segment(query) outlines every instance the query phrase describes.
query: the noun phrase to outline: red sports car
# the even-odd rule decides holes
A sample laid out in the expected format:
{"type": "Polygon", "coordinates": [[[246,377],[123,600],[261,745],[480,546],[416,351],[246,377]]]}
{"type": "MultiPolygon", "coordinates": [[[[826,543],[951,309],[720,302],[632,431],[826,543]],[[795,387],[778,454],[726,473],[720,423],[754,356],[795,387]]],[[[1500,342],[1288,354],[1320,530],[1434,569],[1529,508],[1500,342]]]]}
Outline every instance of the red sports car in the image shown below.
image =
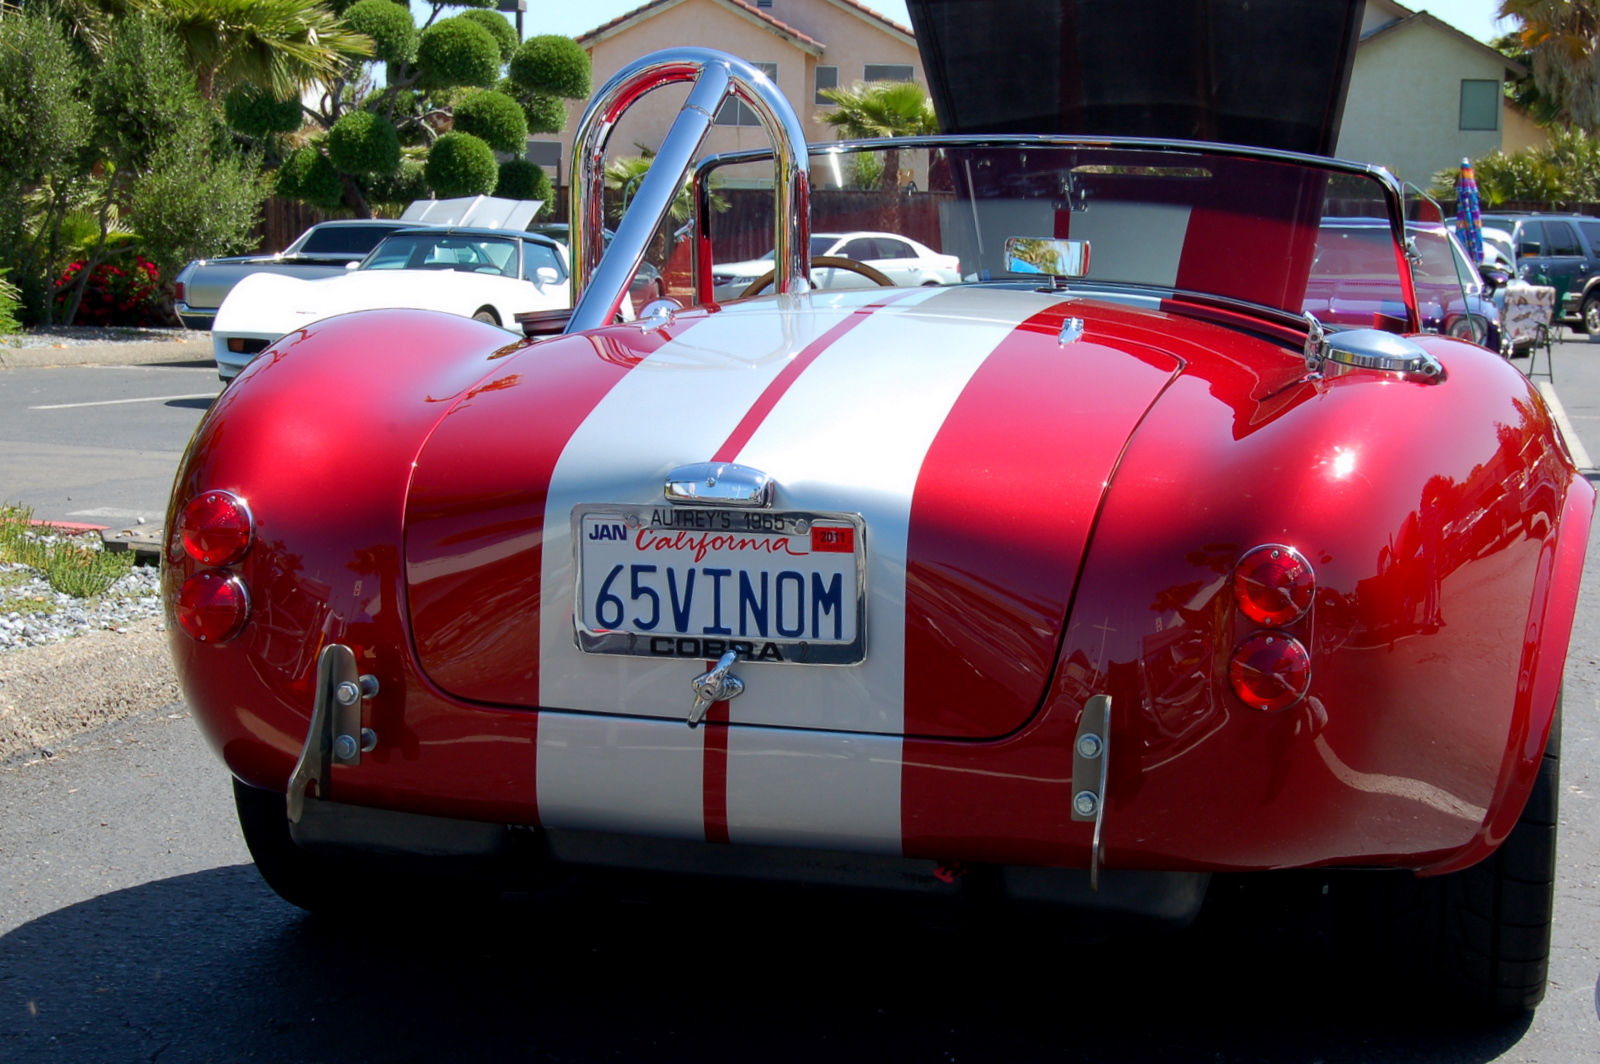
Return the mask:
{"type": "Polygon", "coordinates": [[[245,837],[268,884],[299,906],[329,910],[402,889],[392,869],[474,868],[495,875],[593,865],[861,883],[1056,905],[1099,927],[1185,925],[1201,907],[1211,873],[1318,867],[1385,869],[1430,941],[1438,983],[1498,1009],[1530,1008],[1542,996],[1549,939],[1561,681],[1593,502],[1538,394],[1500,357],[1464,341],[1421,333],[1400,188],[1380,169],[1312,154],[1190,140],[974,133],[808,147],[785,100],[755,68],[719,53],[680,48],[637,61],[599,91],[578,134],[571,320],[531,320],[526,340],[454,315],[394,310],[334,317],[284,338],[246,368],[204,419],[177,476],[163,570],[172,641],[188,701],[232,773],[245,837]],[[960,258],[962,285],[807,291],[809,228],[843,228],[847,214],[960,258]],[[602,260],[598,163],[614,119],[646,90],[692,80],[690,99],[602,260]],[[1323,217],[1382,219],[1394,254],[1358,279],[1403,312],[1352,325],[1306,314],[1307,295],[1339,283],[1337,257],[1315,255],[1323,217]],[[694,291],[618,323],[618,306],[689,170],[701,208],[692,236],[694,291]],[[732,92],[763,117],[775,150],[690,163],[711,116],[732,92]],[[713,267],[775,245],[774,294],[713,303],[713,267]],[[720,174],[767,175],[766,208],[711,209],[720,174]],[[917,193],[880,176],[912,173],[917,193]]]}

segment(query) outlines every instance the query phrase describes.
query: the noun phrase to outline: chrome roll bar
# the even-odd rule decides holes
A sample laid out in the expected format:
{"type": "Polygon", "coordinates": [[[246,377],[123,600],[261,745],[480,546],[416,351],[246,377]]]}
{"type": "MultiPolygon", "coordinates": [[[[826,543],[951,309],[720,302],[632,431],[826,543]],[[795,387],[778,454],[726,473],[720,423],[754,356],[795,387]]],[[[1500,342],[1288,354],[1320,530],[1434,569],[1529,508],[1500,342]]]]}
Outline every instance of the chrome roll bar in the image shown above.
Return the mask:
{"type": "Polygon", "coordinates": [[[569,235],[570,274],[573,312],[565,331],[573,332],[613,323],[653,236],[667,218],[720,107],[729,96],[736,96],[753,110],[773,144],[775,187],[775,292],[794,293],[808,291],[809,205],[809,169],[804,131],[790,104],[768,77],[747,62],[717,50],[679,46],[649,54],[625,66],[596,93],[582,117],[575,140],[569,235]],[[659,87],[692,81],[690,93],[616,231],[609,249],[605,248],[603,206],[606,144],[622,115],[641,97],[659,87]]]}

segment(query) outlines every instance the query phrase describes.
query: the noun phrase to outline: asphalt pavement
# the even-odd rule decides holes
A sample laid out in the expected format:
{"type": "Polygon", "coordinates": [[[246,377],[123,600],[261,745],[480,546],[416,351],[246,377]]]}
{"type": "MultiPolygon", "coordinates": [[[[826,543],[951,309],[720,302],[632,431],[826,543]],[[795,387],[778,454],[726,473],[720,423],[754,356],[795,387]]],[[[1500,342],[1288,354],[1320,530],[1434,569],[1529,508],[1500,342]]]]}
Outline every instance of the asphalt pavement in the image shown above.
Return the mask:
{"type": "MultiPolygon", "coordinates": [[[[234,823],[226,773],[181,705],[154,707],[91,735],[52,759],[0,766],[0,1061],[696,1061],[963,1061],[1342,1062],[1563,1062],[1600,1059],[1595,993],[1600,960],[1600,543],[1592,542],[1567,679],[1557,914],[1549,996],[1533,1017],[1506,1024],[1430,1014],[1409,996],[1381,991],[1381,973],[1341,953],[1317,875],[1287,879],[1271,893],[1224,879],[1198,925],[1183,935],[1085,946],[987,919],[807,893],[574,882],[462,912],[446,904],[340,924],[307,917],[270,894],[253,870],[234,823]]],[[[58,467],[71,488],[0,462],[0,498],[21,499],[47,515],[86,521],[85,509],[159,507],[183,442],[200,412],[157,397],[213,389],[215,379],[181,366],[129,375],[102,369],[0,372],[0,460],[26,446],[103,445],[108,455],[58,467]],[[149,459],[144,488],[116,495],[117,468],[149,459]],[[90,398],[142,400],[100,407],[65,407],[90,398]],[[42,420],[76,410],[77,430],[42,420]]],[[[1554,383],[1570,423],[1590,453],[1600,457],[1600,344],[1562,343],[1554,354],[1554,383]]]]}
{"type": "MultiPolygon", "coordinates": [[[[113,526],[140,520],[160,524],[179,459],[201,417],[221,388],[213,361],[196,357],[204,351],[198,348],[172,357],[187,360],[142,365],[110,364],[52,367],[24,366],[0,370],[0,502],[20,502],[31,507],[38,518],[113,526]]],[[[116,359],[117,351],[107,348],[106,359],[116,359]]]]}

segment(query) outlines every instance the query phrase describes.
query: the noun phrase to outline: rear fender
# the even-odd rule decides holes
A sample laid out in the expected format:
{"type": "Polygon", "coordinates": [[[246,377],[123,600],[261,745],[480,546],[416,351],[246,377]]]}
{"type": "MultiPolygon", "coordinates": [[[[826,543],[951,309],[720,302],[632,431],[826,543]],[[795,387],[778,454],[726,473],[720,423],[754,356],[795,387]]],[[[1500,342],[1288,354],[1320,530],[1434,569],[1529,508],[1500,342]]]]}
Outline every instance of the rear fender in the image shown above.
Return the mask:
{"type": "Polygon", "coordinates": [[[1567,491],[1557,533],[1541,555],[1536,578],[1535,593],[1523,637],[1522,665],[1518,679],[1516,709],[1489,815],[1470,843],[1442,862],[1421,870],[1424,875],[1444,874],[1466,868],[1488,857],[1505,839],[1521,815],[1534,785],[1559,701],[1595,502],[1595,489],[1584,477],[1574,477],[1567,491]]]}
{"type": "Polygon", "coordinates": [[[454,315],[420,311],[375,311],[330,318],[284,337],[250,363],[213,405],[197,430],[179,469],[167,515],[162,578],[169,642],[183,689],[205,733],[236,775],[253,786],[283,789],[308,727],[317,654],[326,642],[338,640],[360,646],[362,672],[374,672],[390,690],[404,689],[403,657],[409,644],[400,567],[404,505],[414,457],[438,421],[483,378],[527,345],[495,327],[454,315]],[[206,490],[232,491],[246,502],[254,518],[254,543],[243,560],[228,568],[244,582],[253,610],[241,634],[219,645],[197,643],[177,623],[172,604],[183,581],[202,567],[181,549],[177,518],[191,497],[206,490]]]}

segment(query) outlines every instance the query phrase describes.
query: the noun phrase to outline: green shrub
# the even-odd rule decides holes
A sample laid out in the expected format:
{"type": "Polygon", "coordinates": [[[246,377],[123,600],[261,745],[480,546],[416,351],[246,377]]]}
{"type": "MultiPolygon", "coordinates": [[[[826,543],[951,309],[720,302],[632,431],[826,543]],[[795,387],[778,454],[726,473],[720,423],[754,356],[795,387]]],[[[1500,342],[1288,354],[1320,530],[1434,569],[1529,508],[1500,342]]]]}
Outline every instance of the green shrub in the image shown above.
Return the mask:
{"type": "Polygon", "coordinates": [[[418,42],[416,60],[424,87],[436,89],[457,86],[492,86],[499,74],[501,64],[499,47],[490,32],[474,22],[457,17],[444,20],[423,31],[418,42]]]}
{"type": "Polygon", "coordinates": [[[528,131],[525,116],[519,104],[510,97],[494,90],[478,90],[467,95],[454,109],[454,129],[480,137],[495,151],[517,154],[525,150],[528,131]]]}
{"type": "Polygon", "coordinates": [[[568,99],[584,99],[591,94],[591,62],[585,50],[572,38],[553,35],[532,37],[520,45],[510,60],[509,75],[518,87],[530,92],[543,93],[568,99]]]}
{"type": "Polygon", "coordinates": [[[318,207],[333,208],[343,204],[343,185],[333,164],[314,145],[297,150],[285,159],[277,172],[275,183],[276,194],[283,197],[299,199],[318,207]]]}
{"type": "MultiPolygon", "coordinates": [[[[86,325],[143,327],[164,324],[160,298],[160,277],[156,266],[142,256],[136,256],[134,262],[125,266],[108,262],[102,263],[93,270],[85,287],[73,323],[86,325]]],[[[54,303],[63,316],[70,304],[86,261],[74,261],[54,284],[54,303]]]]}
{"type": "Polygon", "coordinates": [[[277,100],[269,93],[253,88],[232,91],[223,102],[227,124],[236,131],[253,138],[262,139],[275,135],[294,132],[301,127],[303,120],[302,108],[299,99],[277,100]]]}
{"type": "Polygon", "coordinates": [[[480,138],[467,133],[451,132],[441,136],[430,149],[425,167],[425,176],[428,184],[440,198],[451,198],[488,194],[496,187],[500,175],[492,148],[480,138]]]}
{"type": "Polygon", "coordinates": [[[508,62],[517,49],[519,42],[515,28],[504,16],[493,10],[467,10],[454,17],[472,22],[485,28],[495,39],[499,47],[502,64],[508,62]]]}
{"type": "Polygon", "coordinates": [[[400,7],[390,0],[359,0],[344,13],[345,23],[352,29],[374,39],[374,59],[384,62],[409,62],[414,55],[417,45],[417,31],[409,9],[400,7]]]}
{"type": "Polygon", "coordinates": [[[512,158],[499,163],[499,178],[493,195],[499,197],[518,200],[538,200],[548,204],[552,201],[554,193],[551,181],[543,167],[522,158],[512,158]]]}
{"type": "Polygon", "coordinates": [[[346,114],[337,121],[329,132],[326,141],[328,159],[338,170],[354,174],[391,174],[399,165],[401,149],[398,135],[394,127],[381,116],[365,111],[354,111],[346,114]]]}
{"type": "Polygon", "coordinates": [[[131,569],[135,559],[131,552],[113,553],[31,526],[32,510],[20,506],[0,505],[0,562],[21,564],[42,574],[53,590],[81,598],[103,594],[131,569]]]}
{"type": "Polygon", "coordinates": [[[8,270],[0,269],[0,335],[21,332],[22,326],[17,316],[20,309],[21,297],[17,286],[4,277],[8,270]]]}

